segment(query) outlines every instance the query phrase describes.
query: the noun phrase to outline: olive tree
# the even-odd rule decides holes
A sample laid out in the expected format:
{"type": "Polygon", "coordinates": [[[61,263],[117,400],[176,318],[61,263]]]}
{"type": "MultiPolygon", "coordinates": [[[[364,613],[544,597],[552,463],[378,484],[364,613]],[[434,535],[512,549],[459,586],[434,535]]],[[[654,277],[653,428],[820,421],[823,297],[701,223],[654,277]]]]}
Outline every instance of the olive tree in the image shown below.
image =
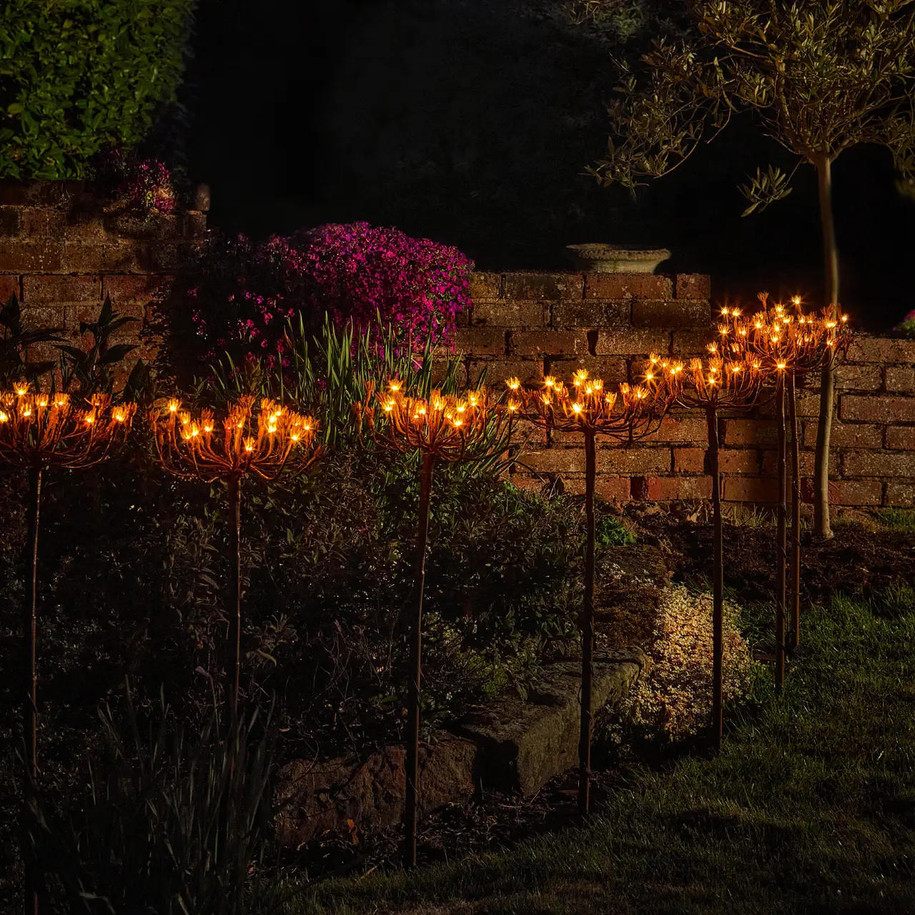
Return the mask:
{"type": "MultiPolygon", "coordinates": [[[[762,134],[780,144],[795,160],[790,174],[770,163],[741,189],[748,201],[745,216],[789,195],[793,176],[805,164],[816,168],[823,250],[825,305],[834,306],[839,302],[839,270],[832,201],[832,164],[843,151],[862,143],[878,144],[891,149],[903,189],[915,188],[915,0],[693,0],[688,5],[689,29],[676,37],[656,40],[637,68],[624,66],[623,83],[610,109],[611,131],[607,155],[589,170],[605,186],[618,185],[631,189],[671,172],[728,125],[733,116],[746,111],[755,116],[762,134]]],[[[828,494],[829,451],[834,395],[834,370],[830,364],[822,371],[815,462],[815,533],[831,537],[828,494]]],[[[604,4],[618,7],[618,0],[591,0],[592,15],[604,4]]]]}

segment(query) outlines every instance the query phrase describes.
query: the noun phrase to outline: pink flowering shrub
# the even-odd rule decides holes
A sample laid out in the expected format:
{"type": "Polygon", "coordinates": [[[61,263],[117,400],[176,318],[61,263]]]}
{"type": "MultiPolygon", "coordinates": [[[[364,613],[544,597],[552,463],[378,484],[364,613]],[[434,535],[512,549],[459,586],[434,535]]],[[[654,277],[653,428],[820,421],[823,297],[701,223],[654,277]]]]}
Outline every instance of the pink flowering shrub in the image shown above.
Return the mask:
{"type": "Polygon", "coordinates": [[[415,239],[394,228],[375,228],[363,222],[345,225],[331,224],[285,237],[275,236],[257,244],[244,237],[214,240],[200,265],[197,280],[189,291],[190,315],[200,358],[212,359],[227,351],[234,360],[258,358],[270,365],[285,364],[285,331],[288,319],[301,315],[307,329],[318,330],[328,313],[339,326],[352,320],[358,332],[380,324],[391,326],[405,348],[419,350],[429,342],[448,345],[452,339],[457,314],[470,304],[469,279],[473,263],[456,249],[425,239],[415,239]]]}
{"type": "Polygon", "coordinates": [[[911,310],[894,329],[898,333],[906,338],[915,339],[915,309],[911,310]]]}
{"type": "Polygon", "coordinates": [[[138,159],[117,146],[99,155],[95,163],[96,176],[106,194],[112,201],[110,208],[119,214],[143,219],[171,213],[175,208],[175,198],[170,171],[163,162],[153,159],[138,159]]]}

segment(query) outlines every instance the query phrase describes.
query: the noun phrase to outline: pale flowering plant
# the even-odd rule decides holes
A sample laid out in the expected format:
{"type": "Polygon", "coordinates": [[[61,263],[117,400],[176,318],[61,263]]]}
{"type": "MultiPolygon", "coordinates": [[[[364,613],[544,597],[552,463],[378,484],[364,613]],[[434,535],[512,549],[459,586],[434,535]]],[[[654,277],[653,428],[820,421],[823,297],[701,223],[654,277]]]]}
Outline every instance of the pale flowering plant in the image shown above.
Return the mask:
{"type": "MultiPolygon", "coordinates": [[[[711,593],[692,594],[684,585],[670,587],[663,595],[647,651],[649,662],[627,699],[624,714],[638,735],[651,742],[664,743],[684,740],[702,731],[710,723],[712,703],[713,630],[712,623],[713,602],[711,593]]],[[[738,702],[748,697],[756,672],[756,663],[738,625],[739,609],[727,600],[724,605],[724,696],[726,705],[738,702]]]]}
{"type": "Polygon", "coordinates": [[[915,339],[915,308],[905,315],[898,325],[894,329],[895,332],[908,339],[915,339]]]}

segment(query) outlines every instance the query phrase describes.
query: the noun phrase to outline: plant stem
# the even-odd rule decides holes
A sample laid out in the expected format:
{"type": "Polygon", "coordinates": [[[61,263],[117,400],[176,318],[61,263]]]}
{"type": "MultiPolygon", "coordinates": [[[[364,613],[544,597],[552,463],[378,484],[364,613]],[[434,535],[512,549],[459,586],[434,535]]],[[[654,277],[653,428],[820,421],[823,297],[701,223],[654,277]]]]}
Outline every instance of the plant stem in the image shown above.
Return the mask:
{"type": "Polygon", "coordinates": [[[796,380],[792,373],[788,379],[788,395],[789,417],[792,447],[791,456],[792,496],[790,580],[791,606],[791,622],[788,635],[788,650],[794,650],[800,642],[800,593],[801,559],[800,531],[801,521],[801,487],[799,454],[800,448],[797,409],[796,380]]]}
{"type": "MultiPolygon", "coordinates": [[[[814,532],[817,537],[832,538],[829,505],[829,457],[835,383],[833,359],[829,358],[824,365],[821,374],[819,417],[815,456],[814,501],[814,532]]],[[[825,305],[830,309],[838,304],[839,288],[838,254],[832,203],[831,159],[824,155],[815,162],[817,171],[823,244],[825,305]]]]}
{"type": "MultiPolygon", "coordinates": [[[[28,469],[27,541],[26,546],[27,591],[24,619],[24,640],[27,647],[27,682],[23,705],[23,720],[26,749],[26,770],[24,784],[24,797],[27,804],[33,799],[37,790],[38,776],[38,764],[37,743],[38,739],[37,674],[37,572],[39,527],[41,496],[42,470],[38,463],[28,469]]],[[[39,884],[37,866],[29,841],[27,829],[23,823],[23,859],[25,868],[24,911],[27,915],[37,915],[39,908],[39,884]]]]}
{"type": "Polygon", "coordinates": [[[240,691],[242,608],[241,542],[241,478],[236,476],[228,480],[228,498],[230,525],[230,550],[232,567],[231,574],[232,598],[234,605],[230,610],[230,644],[233,655],[233,679],[230,709],[233,726],[237,722],[240,691]]]}
{"type": "Polygon", "coordinates": [[[432,483],[435,455],[427,451],[423,458],[420,480],[420,495],[416,553],[413,603],[415,610],[412,635],[410,665],[412,673],[408,686],[408,739],[406,763],[406,791],[404,811],[404,841],[403,858],[405,867],[410,868],[416,866],[417,850],[418,788],[422,643],[422,611],[432,483]]]}
{"type": "Polygon", "coordinates": [[[711,476],[714,532],[713,583],[713,686],[712,725],[713,745],[716,750],[720,749],[723,735],[723,542],[720,483],[719,452],[717,413],[715,406],[708,406],[706,415],[708,435],[709,471],[711,476]]]}
{"type": "Polygon", "coordinates": [[[594,497],[596,470],[595,435],[594,430],[585,429],[586,479],[585,505],[586,511],[586,536],[584,598],[581,620],[582,656],[580,732],[579,753],[579,794],[578,798],[579,812],[582,816],[587,816],[590,809],[590,789],[591,767],[593,660],[594,648],[595,515],[594,510],[594,497]]]}
{"type": "Polygon", "coordinates": [[[776,662],[775,681],[778,692],[783,688],[785,677],[785,648],[786,567],[787,557],[787,459],[786,428],[786,389],[784,376],[780,375],[777,383],[778,427],[778,462],[777,466],[778,490],[776,561],[776,589],[775,644],[776,662]]]}

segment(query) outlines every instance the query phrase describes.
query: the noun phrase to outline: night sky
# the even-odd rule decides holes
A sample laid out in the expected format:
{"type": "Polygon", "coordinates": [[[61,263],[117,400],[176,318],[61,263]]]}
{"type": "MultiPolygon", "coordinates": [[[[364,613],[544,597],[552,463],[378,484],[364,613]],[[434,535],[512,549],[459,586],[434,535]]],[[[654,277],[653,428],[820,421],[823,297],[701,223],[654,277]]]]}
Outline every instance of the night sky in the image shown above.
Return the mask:
{"type": "MultiPolygon", "coordinates": [[[[803,294],[814,302],[821,289],[819,225],[814,170],[802,166],[793,195],[760,216],[739,217],[745,203],[736,188],[760,165],[784,160],[775,144],[761,139],[752,122],[738,123],[671,176],[652,184],[634,205],[625,192],[603,190],[581,172],[606,148],[605,108],[617,79],[605,43],[550,13],[552,0],[258,0],[201,0],[185,99],[191,114],[187,150],[190,178],[211,184],[211,225],[259,237],[331,221],[366,220],[459,246],[483,269],[543,269],[567,266],[566,243],[600,241],[668,246],[675,254],[665,269],[713,274],[716,297],[752,297],[756,290],[803,294]]],[[[915,204],[896,193],[889,153],[871,147],[844,153],[834,165],[837,224],[842,262],[843,303],[865,327],[887,329],[912,307],[909,264],[915,241],[915,204]]]]}

